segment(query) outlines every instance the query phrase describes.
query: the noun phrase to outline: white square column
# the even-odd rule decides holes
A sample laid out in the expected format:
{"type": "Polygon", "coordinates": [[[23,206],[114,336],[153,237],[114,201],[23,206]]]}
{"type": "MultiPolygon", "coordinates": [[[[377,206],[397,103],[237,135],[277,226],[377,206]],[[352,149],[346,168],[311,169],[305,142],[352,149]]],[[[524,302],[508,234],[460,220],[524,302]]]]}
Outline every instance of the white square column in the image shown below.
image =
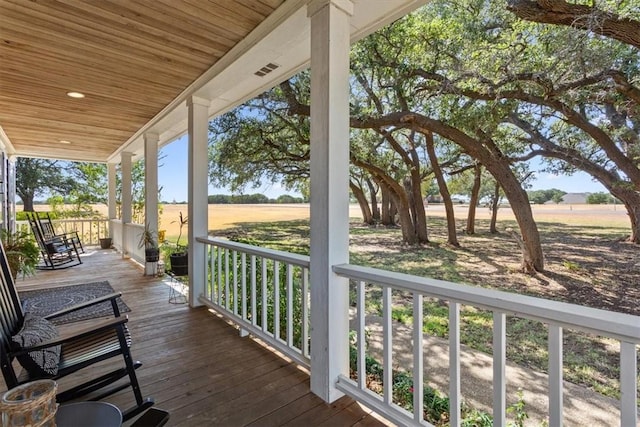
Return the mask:
{"type": "Polygon", "coordinates": [[[197,299],[205,291],[205,244],[195,242],[197,236],[206,236],[208,232],[208,109],[210,101],[202,98],[192,97],[187,101],[188,113],[188,235],[189,252],[188,256],[189,286],[189,303],[191,307],[203,305],[197,299]]]}
{"type": "MultiPolygon", "coordinates": [[[[158,233],[158,145],[159,137],[157,133],[144,133],[145,181],[145,224],[157,239],[158,233]]],[[[154,264],[145,262],[145,275],[153,275],[156,271],[154,264]]]]}
{"type": "Polygon", "coordinates": [[[133,153],[127,152],[121,152],[121,172],[122,176],[121,205],[122,235],[122,251],[123,257],[128,255],[127,238],[127,229],[126,224],[131,223],[132,219],[132,159],[133,153]]]}
{"type": "Polygon", "coordinates": [[[349,86],[350,17],[354,11],[351,0],[314,0],[308,4],[308,15],[311,20],[311,151],[310,155],[311,189],[310,277],[311,285],[311,390],[327,402],[333,402],[343,394],[334,387],[339,374],[348,375],[348,280],[333,274],[332,265],[348,263],[349,229],[349,86]]]}
{"type": "MultiPolygon", "coordinates": [[[[117,219],[117,212],[116,189],[117,184],[116,175],[116,163],[107,163],[107,170],[108,192],[108,220],[117,219]]],[[[112,231],[111,229],[109,237],[113,238],[112,231]]]]}

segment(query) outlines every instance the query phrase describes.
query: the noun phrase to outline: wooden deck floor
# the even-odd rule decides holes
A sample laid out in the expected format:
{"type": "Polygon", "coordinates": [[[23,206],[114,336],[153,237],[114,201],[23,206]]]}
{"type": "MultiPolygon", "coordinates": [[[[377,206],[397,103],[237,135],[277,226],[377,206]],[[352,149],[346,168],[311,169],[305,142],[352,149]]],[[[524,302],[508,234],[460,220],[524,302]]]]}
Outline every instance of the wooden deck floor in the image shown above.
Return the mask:
{"type": "MultiPolygon", "coordinates": [[[[122,292],[124,302],[133,310],[127,314],[134,342],[132,352],[134,358],[143,362],[143,366],[137,371],[143,394],[154,398],[157,407],[170,411],[169,426],[319,426],[384,425],[378,418],[352,400],[344,397],[330,406],[310,392],[308,373],[251,339],[239,337],[237,329],[204,308],[192,309],[185,304],[168,304],[169,286],[163,280],[143,276],[142,267],[129,260],[125,260],[115,251],[89,248],[82,265],[65,270],[37,272],[37,276],[18,280],[18,291],[107,280],[116,291],[122,292]]],[[[122,408],[130,406],[134,398],[130,391],[124,391],[113,396],[108,400],[122,408]]],[[[90,367],[92,375],[108,366],[90,367]]]]}

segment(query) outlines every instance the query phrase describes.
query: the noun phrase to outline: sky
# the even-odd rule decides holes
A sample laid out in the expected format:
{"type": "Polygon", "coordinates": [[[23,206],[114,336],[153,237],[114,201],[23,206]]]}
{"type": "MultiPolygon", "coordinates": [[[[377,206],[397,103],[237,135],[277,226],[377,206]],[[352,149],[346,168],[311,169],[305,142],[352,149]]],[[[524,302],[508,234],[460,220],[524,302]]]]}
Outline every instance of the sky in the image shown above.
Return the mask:
{"type": "MultiPolygon", "coordinates": [[[[162,187],[161,196],[161,201],[171,202],[175,201],[180,202],[187,200],[188,185],[187,168],[188,163],[187,140],[187,136],[184,136],[179,139],[167,145],[162,148],[160,154],[166,156],[159,161],[158,180],[158,186],[162,187]]],[[[247,188],[244,193],[248,194],[261,193],[270,198],[276,198],[284,194],[289,194],[295,196],[300,196],[290,190],[286,190],[278,184],[270,184],[257,189],[247,188]]],[[[209,184],[208,194],[231,194],[228,188],[221,187],[216,187],[209,184]]]]}
{"type": "MultiPolygon", "coordinates": [[[[166,157],[160,161],[158,181],[162,188],[161,199],[168,202],[181,202],[187,200],[187,137],[185,136],[163,147],[161,151],[166,157]]],[[[570,176],[558,176],[546,173],[535,173],[536,179],[529,190],[542,190],[555,188],[569,193],[600,192],[609,192],[600,183],[595,181],[586,173],[580,172],[570,176]]],[[[257,189],[247,188],[246,194],[261,193],[270,198],[276,198],[283,194],[299,195],[286,190],[277,184],[270,184],[257,189]]],[[[227,188],[214,187],[210,183],[208,194],[232,194],[227,188]]]]}

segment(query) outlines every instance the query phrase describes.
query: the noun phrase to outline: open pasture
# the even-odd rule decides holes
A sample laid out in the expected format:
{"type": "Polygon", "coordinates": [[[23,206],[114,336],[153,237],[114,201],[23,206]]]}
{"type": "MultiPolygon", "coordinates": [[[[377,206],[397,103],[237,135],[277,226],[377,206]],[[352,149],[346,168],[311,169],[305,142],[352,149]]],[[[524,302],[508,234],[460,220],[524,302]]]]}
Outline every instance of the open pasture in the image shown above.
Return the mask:
{"type": "MultiPolygon", "coordinates": [[[[232,228],[239,223],[264,222],[299,220],[309,218],[309,204],[291,204],[239,205],[209,205],[208,214],[209,230],[220,230],[232,228]]],[[[623,233],[629,226],[628,217],[623,207],[619,205],[533,205],[534,218],[540,223],[553,223],[583,226],[594,226],[610,228],[620,228],[623,233]]],[[[167,230],[167,236],[177,236],[179,229],[177,221],[180,211],[186,216],[188,208],[186,204],[165,204],[161,215],[160,228],[167,230]]],[[[444,217],[444,206],[430,204],[426,210],[428,216],[444,217]]],[[[515,220],[509,207],[503,206],[498,211],[498,221],[505,220],[515,220]]],[[[468,205],[456,205],[455,209],[456,219],[461,220],[465,219],[468,211],[468,205]]],[[[349,211],[349,215],[353,222],[362,218],[359,207],[352,203],[349,211]]],[[[477,213],[477,219],[490,219],[490,213],[487,207],[479,207],[477,213]]]]}

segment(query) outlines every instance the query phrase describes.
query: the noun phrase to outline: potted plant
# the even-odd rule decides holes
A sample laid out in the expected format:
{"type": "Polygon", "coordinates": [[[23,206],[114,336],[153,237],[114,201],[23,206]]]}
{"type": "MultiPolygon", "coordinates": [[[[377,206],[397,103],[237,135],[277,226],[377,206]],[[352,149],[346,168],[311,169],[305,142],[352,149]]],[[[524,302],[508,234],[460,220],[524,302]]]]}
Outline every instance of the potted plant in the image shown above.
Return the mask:
{"type": "Polygon", "coordinates": [[[101,249],[110,249],[112,245],[112,238],[110,237],[103,237],[105,238],[100,238],[99,241],[101,249]]]}
{"type": "Polygon", "coordinates": [[[103,235],[106,237],[99,237],[99,242],[101,249],[110,249],[112,245],[112,238],[108,236],[107,223],[103,223],[101,224],[100,217],[93,217],[96,221],[95,223],[97,228],[97,232],[98,236],[103,235]]]}
{"type": "Polygon", "coordinates": [[[147,223],[140,237],[139,248],[145,248],[145,262],[157,262],[159,259],[159,249],[156,237],[155,232],[151,230],[148,223],[147,223]]]}
{"type": "Polygon", "coordinates": [[[179,212],[179,234],[177,239],[175,248],[170,255],[170,267],[173,274],[177,276],[184,276],[188,275],[188,247],[180,245],[180,241],[184,225],[188,224],[188,217],[183,217],[182,212],[179,212]]]}
{"type": "Polygon", "coordinates": [[[8,263],[15,280],[20,272],[23,276],[34,275],[40,259],[40,251],[30,232],[22,231],[11,232],[1,228],[0,235],[5,251],[8,263]]]}

